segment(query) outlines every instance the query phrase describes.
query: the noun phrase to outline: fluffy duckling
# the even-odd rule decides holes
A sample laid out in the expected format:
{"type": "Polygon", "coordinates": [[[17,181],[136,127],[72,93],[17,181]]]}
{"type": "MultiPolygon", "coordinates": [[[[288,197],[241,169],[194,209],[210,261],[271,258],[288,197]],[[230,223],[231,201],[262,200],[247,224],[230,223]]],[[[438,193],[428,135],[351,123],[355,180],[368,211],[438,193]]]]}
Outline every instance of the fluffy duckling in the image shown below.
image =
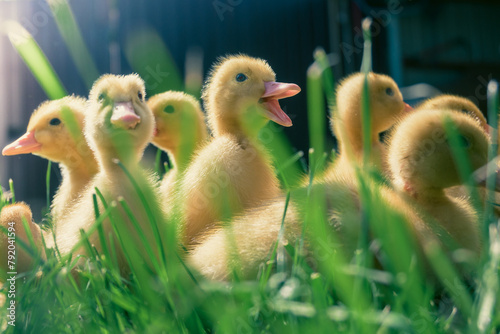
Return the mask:
{"type": "Polygon", "coordinates": [[[443,94],[433,98],[427,100],[420,104],[417,108],[421,110],[431,109],[438,110],[451,110],[460,111],[465,113],[478,120],[483,128],[488,132],[488,125],[486,120],[483,114],[477,106],[470,100],[466,98],[460,96],[443,94]]]}
{"type": "MultiPolygon", "coordinates": [[[[339,155],[335,163],[326,170],[326,177],[330,178],[337,174],[349,173],[353,162],[360,163],[363,155],[362,120],[362,94],[365,75],[361,73],[354,73],[342,81],[336,90],[337,110],[331,120],[332,130],[338,141],[339,155]],[[350,154],[354,160],[350,162],[350,154]]],[[[385,171],[385,147],[379,140],[379,135],[393,126],[405,112],[413,109],[404,102],[400,91],[393,79],[387,76],[370,72],[368,76],[369,94],[371,118],[371,151],[370,162],[385,171]]]]}
{"type": "Polygon", "coordinates": [[[31,117],[25,134],[15,141],[4,148],[2,152],[3,155],[13,155],[31,153],[55,162],[59,163],[62,175],[62,182],[53,199],[51,207],[51,215],[54,220],[59,220],[64,213],[74,204],[77,198],[97,172],[97,162],[83,135],[83,122],[86,105],[86,99],[74,96],[68,96],[61,99],[42,103],[34,112],[31,117]],[[78,128],[72,131],[62,115],[65,107],[70,112],[78,128]]]}
{"type": "Polygon", "coordinates": [[[390,169],[393,179],[393,184],[396,189],[405,194],[422,209],[423,215],[428,215],[439,223],[453,238],[458,245],[479,254],[481,244],[478,213],[474,211],[470,203],[464,198],[455,198],[445,194],[445,189],[453,186],[460,185],[461,181],[445,131],[443,124],[444,117],[449,117],[454,123],[458,130],[462,147],[467,154],[472,167],[476,169],[484,165],[487,161],[487,156],[489,139],[479,122],[465,114],[455,111],[420,110],[406,117],[397,128],[391,139],[388,152],[390,169]]]}
{"type": "MultiPolygon", "coordinates": [[[[309,230],[303,228],[307,207],[307,188],[293,190],[284,221],[283,215],[286,204],[285,198],[281,196],[254,208],[250,209],[235,217],[228,226],[213,228],[190,251],[187,257],[187,263],[198,272],[208,279],[222,281],[230,280],[235,272],[240,279],[254,279],[262,264],[270,260],[270,256],[275,245],[296,245],[304,232],[304,253],[314,267],[316,262],[327,261],[325,255],[336,251],[348,261],[355,255],[359,241],[362,218],[359,195],[356,185],[339,176],[336,180],[332,179],[325,183],[315,183],[311,190],[312,201],[321,198],[316,195],[324,193],[326,202],[328,225],[324,226],[326,235],[335,231],[337,238],[330,236],[320,242],[313,242],[309,230]],[[315,259],[314,254],[320,255],[322,259],[315,259]]],[[[372,189],[376,195],[369,200],[377,198],[383,205],[377,204],[386,218],[389,211],[405,220],[415,244],[423,240],[430,241],[433,237],[433,231],[416,215],[415,211],[390,188],[378,185],[372,189]]],[[[422,259],[423,251],[418,249],[418,256],[422,259]]]]}
{"type": "MultiPolygon", "coordinates": [[[[163,223],[164,219],[159,200],[150,177],[138,165],[146,147],[153,137],[154,125],[154,117],[145,100],[145,88],[143,80],[137,75],[118,76],[109,74],[101,76],[94,84],[89,95],[89,104],[86,112],[84,133],[91,148],[94,152],[100,168],[98,173],[71,212],[56,224],[55,234],[58,248],[62,254],[67,254],[80,238],[80,229],[87,231],[95,222],[94,209],[92,196],[95,192],[95,188],[99,189],[108,205],[117,200],[122,199],[127,203],[150,244],[155,245],[152,223],[133,184],[117,162],[121,162],[132,176],[143,194],[158,223],[163,223]]],[[[117,232],[123,237],[126,244],[135,245],[128,250],[137,252],[142,258],[149,259],[145,252],[143,243],[134,228],[122,205],[118,204],[111,214],[116,223],[117,232]]],[[[116,251],[121,271],[127,272],[129,268],[123,251],[115,238],[116,251]]],[[[98,233],[92,233],[88,239],[100,252],[103,246],[98,240],[98,233]]],[[[106,218],[102,224],[105,236],[113,234],[112,223],[106,218]]],[[[73,255],[84,253],[83,246],[75,251],[73,255]]],[[[101,215],[104,211],[102,204],[98,199],[101,215]]]]}
{"type": "Polygon", "coordinates": [[[270,158],[265,150],[256,140],[257,133],[269,119],[283,126],[292,126],[291,120],[281,109],[278,100],[297,94],[301,90],[297,85],[275,82],[275,74],[266,61],[242,55],[223,58],[214,68],[204,88],[203,97],[209,125],[214,135],[213,140],[198,152],[187,169],[182,181],[183,208],[184,216],[183,236],[185,244],[193,243],[199,233],[207,229],[216,222],[224,220],[246,208],[252,207],[266,200],[270,200],[280,194],[279,182],[275,175],[270,158]]]}
{"type": "MultiPolygon", "coordinates": [[[[453,95],[440,95],[424,102],[418,106],[419,110],[433,109],[434,110],[452,110],[465,113],[477,120],[488,134],[489,132],[489,127],[483,114],[473,102],[466,98],[453,95]]],[[[463,186],[457,186],[446,189],[446,193],[451,196],[459,198],[469,196],[468,190],[463,186]]],[[[480,196],[484,199],[486,196],[486,190],[483,186],[478,188],[480,196]]],[[[500,210],[495,207],[495,211],[499,214],[500,210]]],[[[496,198],[500,198],[500,196],[497,192],[496,198]]]]}
{"type": "Polygon", "coordinates": [[[0,281],[5,281],[7,272],[15,272],[19,273],[28,271],[34,266],[33,259],[20,245],[13,242],[14,238],[18,238],[23,241],[26,245],[30,245],[23,223],[23,217],[27,222],[34,242],[38,249],[41,248],[41,231],[38,225],[32,221],[32,212],[28,205],[21,202],[11,205],[5,206],[0,213],[0,225],[8,231],[8,235],[0,233],[0,263],[0,281]],[[16,259],[9,260],[9,255],[15,255],[16,259]],[[10,268],[11,263],[15,263],[15,269],[10,268]]]}
{"type": "Polygon", "coordinates": [[[172,91],[168,91],[149,98],[147,102],[155,117],[156,125],[155,134],[152,143],[159,148],[167,152],[171,163],[173,167],[163,178],[161,183],[160,190],[165,200],[170,201],[173,184],[184,171],[191,159],[193,154],[202,144],[208,140],[208,133],[204,117],[200,104],[194,97],[183,92],[172,91]]]}
{"type": "MultiPolygon", "coordinates": [[[[241,279],[254,278],[259,268],[260,264],[268,259],[273,247],[278,240],[285,206],[285,201],[283,197],[279,197],[258,207],[247,210],[242,214],[234,218],[228,227],[218,227],[211,230],[200,239],[200,243],[194,246],[190,251],[187,257],[187,263],[198,272],[208,279],[220,281],[226,281],[231,279],[233,273],[237,273],[241,279]]],[[[301,233],[301,219],[293,203],[287,210],[285,225],[285,233],[280,241],[282,245],[295,242],[301,233]]]]}

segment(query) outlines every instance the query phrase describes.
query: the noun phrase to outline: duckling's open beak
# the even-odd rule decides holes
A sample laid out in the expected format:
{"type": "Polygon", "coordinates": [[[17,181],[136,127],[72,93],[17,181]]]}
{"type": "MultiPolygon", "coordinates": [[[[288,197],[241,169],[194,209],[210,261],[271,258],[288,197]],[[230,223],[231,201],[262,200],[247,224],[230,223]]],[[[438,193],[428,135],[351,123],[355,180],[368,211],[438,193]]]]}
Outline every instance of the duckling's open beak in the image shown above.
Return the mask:
{"type": "Polygon", "coordinates": [[[2,151],[2,155],[6,156],[31,153],[41,150],[40,149],[42,145],[36,140],[34,131],[29,131],[12,143],[6,146],[2,151]]]}
{"type": "Polygon", "coordinates": [[[271,120],[283,126],[289,127],[292,126],[292,121],[288,116],[281,108],[278,101],[280,99],[293,96],[299,93],[301,90],[299,86],[295,84],[275,82],[264,82],[265,88],[264,94],[261,97],[262,103],[267,111],[266,116],[271,120]]]}
{"type": "Polygon", "coordinates": [[[119,102],[115,103],[111,119],[111,124],[127,129],[133,129],[140,123],[141,119],[136,113],[134,108],[132,102],[119,102]]]}

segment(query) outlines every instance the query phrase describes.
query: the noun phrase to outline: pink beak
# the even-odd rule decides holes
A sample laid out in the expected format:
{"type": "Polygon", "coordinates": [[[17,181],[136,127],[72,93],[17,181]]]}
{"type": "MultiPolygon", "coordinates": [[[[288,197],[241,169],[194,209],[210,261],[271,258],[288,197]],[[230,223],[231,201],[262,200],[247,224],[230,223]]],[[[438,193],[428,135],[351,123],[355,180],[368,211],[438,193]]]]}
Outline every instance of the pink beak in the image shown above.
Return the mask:
{"type": "Polygon", "coordinates": [[[271,120],[283,126],[289,127],[292,126],[292,121],[281,108],[278,101],[280,99],[293,96],[299,93],[301,90],[299,86],[295,84],[274,82],[264,82],[265,89],[264,93],[261,97],[264,106],[267,111],[266,116],[271,120]]]}
{"type": "Polygon", "coordinates": [[[111,123],[118,126],[128,129],[133,129],[140,123],[141,119],[135,112],[132,102],[119,102],[115,104],[111,119],[111,123]]]}
{"type": "Polygon", "coordinates": [[[409,104],[405,103],[404,110],[405,112],[409,112],[414,110],[414,108],[412,108],[409,104]]]}
{"type": "Polygon", "coordinates": [[[6,146],[2,151],[2,155],[6,156],[31,153],[41,150],[40,149],[42,145],[36,140],[34,131],[28,131],[21,137],[12,143],[6,146]]]}

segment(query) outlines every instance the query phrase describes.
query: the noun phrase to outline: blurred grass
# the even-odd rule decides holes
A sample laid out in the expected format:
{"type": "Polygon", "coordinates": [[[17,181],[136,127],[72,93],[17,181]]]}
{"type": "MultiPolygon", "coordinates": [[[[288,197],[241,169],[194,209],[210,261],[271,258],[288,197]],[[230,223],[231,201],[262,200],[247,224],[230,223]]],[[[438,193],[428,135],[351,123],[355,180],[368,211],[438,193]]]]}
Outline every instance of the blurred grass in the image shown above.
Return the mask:
{"type": "MultiPolygon", "coordinates": [[[[252,280],[220,283],[194,277],[182,261],[182,251],[177,249],[174,226],[169,226],[166,246],[156,229],[158,217],[152,209],[147,209],[156,244],[149,246],[127,203],[121,199],[108,204],[98,190],[94,199],[96,222],[75,247],[85,247],[91,256],[61,257],[58,251],[45,248],[46,260],[38,259],[35,271],[18,275],[17,294],[16,327],[8,327],[0,321],[0,328],[8,333],[20,332],[47,333],[99,332],[104,333],[166,332],[171,333],[300,333],[319,332],[382,333],[477,333],[492,333],[500,328],[498,285],[500,254],[498,222],[486,221],[489,244],[472,282],[464,282],[442,250],[431,244],[426,254],[439,280],[439,284],[426,278],[427,274],[416,258],[418,251],[403,217],[385,204],[381,197],[381,186],[369,171],[361,170],[357,172],[361,210],[362,241],[354,254],[349,255],[338,246],[342,237],[329,224],[330,215],[327,211],[328,188],[312,187],[315,172],[324,164],[325,93],[329,106],[333,106],[333,78],[324,63],[324,53],[316,53],[316,68],[309,72],[307,92],[310,123],[310,143],[314,150],[309,173],[311,184],[305,190],[286,193],[284,217],[291,199],[297,201],[305,213],[304,230],[309,236],[313,254],[312,258],[303,253],[306,241],[302,237],[297,243],[279,247],[276,243],[261,275],[252,280]],[[127,255],[133,274],[123,277],[117,265],[116,247],[121,247],[127,255]],[[137,254],[132,241],[136,235],[143,243],[154,270],[142,265],[145,259],[137,254]],[[132,223],[129,230],[119,229],[121,222],[116,210],[122,208],[132,223]],[[89,233],[98,233],[103,252],[99,253],[87,240],[89,233]],[[105,236],[100,223],[109,218],[115,231],[105,236]],[[285,260],[288,256],[293,260],[289,265],[285,260]],[[105,209],[100,213],[98,203],[105,209]]],[[[148,82],[150,95],[169,89],[182,89],[183,83],[165,45],[153,32],[142,32],[127,46],[127,57],[136,71],[145,76],[158,64],[170,74],[165,81],[148,82]]],[[[303,183],[303,173],[298,161],[303,154],[294,152],[283,133],[271,124],[266,126],[260,139],[270,150],[287,191],[303,183]]],[[[20,44],[13,43],[50,98],[60,98],[65,92],[47,60],[31,38],[20,44]],[[37,72],[39,63],[45,72],[37,72]]],[[[152,194],[144,194],[140,182],[127,172],[144,207],[148,208],[152,194]]],[[[464,179],[470,174],[462,152],[457,150],[456,155],[464,179]]],[[[370,127],[363,123],[363,135],[368,139],[370,127]]],[[[369,105],[364,102],[363,115],[369,118],[369,105]]],[[[0,308],[0,319],[6,319],[6,308],[0,308]]],[[[448,125],[452,143],[454,139],[453,125],[448,125]]],[[[195,80],[190,89],[194,91],[199,87],[195,80]]],[[[366,62],[371,63],[371,56],[367,51],[366,62]]],[[[12,202],[16,200],[11,182],[12,202]]],[[[496,91],[489,99],[498,99],[496,91]]],[[[6,286],[0,293],[7,294],[6,286]]]]}
{"type": "Polygon", "coordinates": [[[99,72],[85,44],[71,9],[67,1],[65,0],[47,0],[50,8],[54,16],[55,21],[78,71],[78,72],[83,79],[89,91],[94,81],[99,77],[99,72]]]}
{"type": "Polygon", "coordinates": [[[52,66],[39,46],[29,32],[16,21],[9,21],[4,25],[10,41],[30,70],[47,95],[51,99],[60,99],[68,94],[62,85],[60,80],[52,66]]]}
{"type": "Polygon", "coordinates": [[[128,37],[124,48],[126,57],[132,69],[142,77],[146,84],[147,95],[152,96],[170,90],[183,91],[184,87],[183,79],[167,46],[155,30],[147,28],[138,28],[131,33],[128,37]]]}

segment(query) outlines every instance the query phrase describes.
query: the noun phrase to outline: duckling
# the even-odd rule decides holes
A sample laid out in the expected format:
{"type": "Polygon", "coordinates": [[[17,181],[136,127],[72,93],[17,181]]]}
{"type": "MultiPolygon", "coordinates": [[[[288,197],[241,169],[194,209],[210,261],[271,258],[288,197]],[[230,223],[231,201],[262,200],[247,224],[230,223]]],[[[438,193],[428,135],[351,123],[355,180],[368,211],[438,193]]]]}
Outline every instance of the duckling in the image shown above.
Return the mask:
{"type": "Polygon", "coordinates": [[[426,214],[436,220],[453,238],[458,245],[477,254],[480,252],[481,243],[478,214],[466,198],[455,198],[446,194],[445,189],[461,184],[459,175],[448,140],[447,140],[443,124],[444,117],[449,117],[454,123],[458,130],[462,147],[466,152],[472,167],[476,169],[484,165],[487,161],[488,146],[489,140],[479,121],[457,111],[441,110],[420,110],[405,118],[398,126],[390,140],[388,153],[390,170],[394,187],[412,201],[416,203],[426,221],[426,214]]]}
{"type": "Polygon", "coordinates": [[[478,120],[483,128],[488,132],[488,125],[486,120],[483,114],[479,108],[470,100],[461,96],[444,94],[427,100],[418,105],[417,109],[423,110],[427,109],[442,110],[451,110],[460,111],[465,113],[478,120]]]}
{"type": "Polygon", "coordinates": [[[193,154],[209,137],[204,117],[200,104],[194,97],[183,92],[172,91],[169,91],[150,97],[147,103],[155,116],[156,126],[155,134],[152,143],[169,154],[169,158],[173,166],[163,178],[161,183],[160,190],[165,200],[169,201],[173,195],[172,190],[173,184],[184,171],[191,159],[193,154]]]}
{"type": "MultiPolygon", "coordinates": [[[[69,214],[56,223],[55,235],[58,248],[62,254],[67,254],[80,239],[80,229],[87,231],[95,223],[93,200],[92,195],[99,189],[108,205],[112,206],[113,202],[122,199],[127,203],[141,228],[147,240],[151,245],[155,244],[154,234],[152,224],[142,203],[138,192],[124,170],[119,166],[120,162],[132,176],[146,200],[159,226],[165,221],[159,200],[151,177],[138,165],[146,147],[153,137],[154,125],[154,117],[145,100],[145,82],[136,74],[121,76],[108,74],[100,77],[94,84],[90,92],[88,107],[86,111],[84,133],[90,147],[94,151],[100,170],[69,214]]],[[[113,220],[118,221],[115,227],[121,236],[129,236],[123,241],[134,246],[129,248],[147,261],[151,261],[144,251],[145,246],[135,231],[129,217],[119,203],[112,211],[113,220]]],[[[119,243],[115,240],[116,251],[120,268],[125,274],[130,269],[119,243]]],[[[109,217],[103,221],[102,226],[105,236],[114,234],[109,217]]],[[[89,235],[89,242],[94,245],[98,251],[102,251],[102,246],[99,241],[97,232],[89,235]]],[[[84,254],[85,250],[81,247],[76,249],[73,255],[84,254]]],[[[102,204],[99,200],[99,210],[101,214],[105,211],[102,204]]]]}
{"type": "MultiPolygon", "coordinates": [[[[420,110],[430,109],[439,110],[453,110],[465,113],[478,121],[486,132],[489,133],[489,127],[483,114],[473,102],[466,98],[453,95],[440,95],[425,101],[417,107],[420,110]]],[[[465,197],[469,197],[469,193],[465,186],[457,186],[446,189],[446,193],[451,196],[459,198],[465,197]]],[[[483,187],[478,187],[479,194],[483,200],[486,198],[486,189],[483,187]]],[[[500,210],[495,206],[495,212],[500,215],[500,210]]],[[[496,192],[495,197],[499,200],[500,195],[496,192]]]]}
{"type": "Polygon", "coordinates": [[[209,125],[214,137],[209,143],[198,151],[186,171],[182,181],[181,190],[184,205],[182,210],[184,215],[183,238],[186,245],[194,243],[199,233],[208,229],[216,222],[225,220],[234,215],[280,194],[279,182],[273,170],[271,160],[265,149],[256,140],[257,133],[269,119],[283,126],[292,126],[291,120],[281,109],[278,100],[295,95],[301,91],[297,85],[275,82],[275,74],[266,61],[244,55],[225,57],[214,67],[203,91],[203,98],[209,125]]]}
{"type": "MultiPolygon", "coordinates": [[[[303,254],[314,268],[316,262],[326,260],[325,254],[337,253],[347,261],[355,256],[360,236],[362,215],[359,194],[356,184],[347,179],[337,175],[337,179],[331,179],[326,182],[315,182],[310,190],[305,187],[292,190],[284,219],[286,200],[284,196],[280,196],[259,206],[245,210],[242,214],[235,216],[227,226],[220,226],[211,230],[200,238],[199,244],[192,246],[185,261],[208,280],[227,281],[236,273],[239,279],[255,279],[261,265],[268,262],[275,246],[296,245],[300,239],[304,238],[303,254]],[[307,200],[315,202],[319,193],[325,195],[327,224],[323,230],[328,236],[318,244],[303,225],[308,213],[307,200]],[[322,256],[321,260],[315,258],[315,254],[322,256]]],[[[372,189],[376,195],[369,199],[378,198],[383,205],[378,205],[386,217],[388,212],[397,213],[407,225],[415,244],[422,240],[430,240],[433,236],[431,229],[416,215],[414,210],[391,189],[383,185],[378,185],[372,189]]],[[[420,248],[417,255],[422,259],[424,254],[420,248]]]]}
{"type": "Polygon", "coordinates": [[[37,249],[41,249],[41,231],[38,225],[33,222],[31,209],[27,204],[20,202],[3,207],[0,216],[0,225],[8,231],[8,235],[0,232],[0,281],[5,281],[7,272],[15,272],[19,273],[28,271],[33,268],[34,262],[32,256],[25,251],[19,244],[12,241],[16,238],[22,240],[26,245],[31,246],[22,222],[23,218],[27,221],[34,242],[37,249]],[[16,259],[9,259],[10,255],[16,256],[16,259]],[[15,264],[15,269],[10,267],[11,264],[15,264]]]}
{"type": "Polygon", "coordinates": [[[3,155],[13,155],[31,153],[42,157],[60,164],[62,182],[54,196],[51,207],[51,214],[54,221],[59,220],[64,213],[74,204],[79,195],[97,172],[97,162],[83,135],[83,121],[87,100],[76,96],[68,96],[58,100],[44,102],[35,110],[30,119],[26,134],[4,148],[2,152],[3,155]],[[79,128],[73,134],[62,115],[64,108],[71,112],[79,128]]]}
{"type": "MultiPolygon", "coordinates": [[[[361,73],[354,73],[343,80],[338,87],[336,93],[337,111],[331,119],[332,131],[338,139],[339,155],[335,163],[328,167],[325,174],[326,178],[334,177],[334,174],[349,174],[353,162],[360,163],[363,155],[362,120],[362,94],[365,75],[361,73]]],[[[392,78],[385,75],[370,72],[367,76],[368,80],[371,118],[371,151],[370,162],[384,171],[386,167],[385,158],[385,147],[379,140],[379,135],[393,126],[404,113],[413,109],[408,104],[404,103],[400,90],[392,78]]]]}

